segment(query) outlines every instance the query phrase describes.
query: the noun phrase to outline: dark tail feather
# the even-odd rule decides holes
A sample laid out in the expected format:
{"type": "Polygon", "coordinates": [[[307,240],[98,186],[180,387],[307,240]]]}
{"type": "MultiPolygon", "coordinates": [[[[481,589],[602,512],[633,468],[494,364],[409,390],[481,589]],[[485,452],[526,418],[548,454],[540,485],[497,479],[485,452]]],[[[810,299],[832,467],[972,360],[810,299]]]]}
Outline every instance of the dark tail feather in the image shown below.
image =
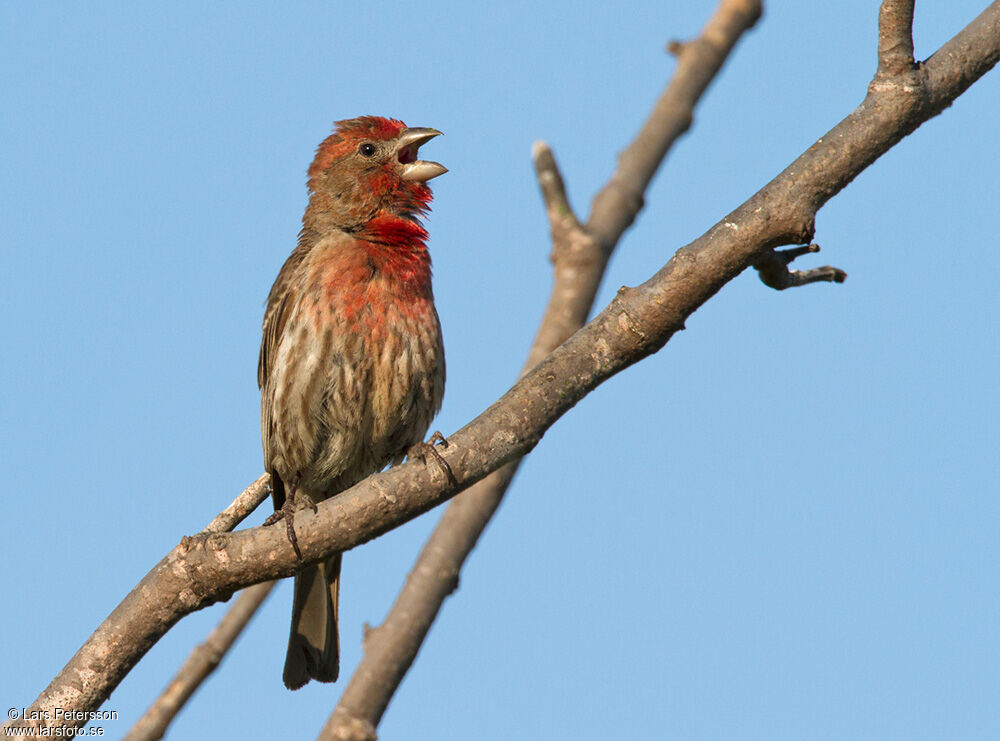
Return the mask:
{"type": "Polygon", "coordinates": [[[284,684],[290,689],[298,689],[312,679],[322,682],[335,682],[339,673],[338,600],[341,554],[336,554],[322,563],[305,568],[294,577],[294,591],[291,629],[283,675],[284,684]]]}

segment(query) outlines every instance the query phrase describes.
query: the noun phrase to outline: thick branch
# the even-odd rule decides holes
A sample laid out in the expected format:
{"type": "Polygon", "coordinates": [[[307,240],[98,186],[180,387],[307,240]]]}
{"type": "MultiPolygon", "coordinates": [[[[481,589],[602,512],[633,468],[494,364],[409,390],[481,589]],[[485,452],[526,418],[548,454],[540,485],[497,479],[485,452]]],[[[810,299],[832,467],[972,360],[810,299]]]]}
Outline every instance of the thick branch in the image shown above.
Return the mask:
{"type": "MultiPolygon", "coordinates": [[[[544,142],[535,143],[532,153],[537,177],[550,224],[554,281],[549,302],[521,375],[530,370],[585,323],[612,253],[621,235],[634,218],[634,211],[613,215],[607,209],[623,206],[614,195],[622,189],[638,194],[635,212],[642,204],[642,194],[674,141],[691,125],[693,109],[741,35],[752,27],[761,14],[760,1],[723,0],[699,39],[678,52],[678,67],[642,130],[620,158],[618,168],[594,204],[606,203],[602,216],[593,215],[585,228],[572,211],[554,155],[544,142]],[[606,242],[603,248],[591,234],[591,229],[602,229],[606,242]]],[[[363,657],[321,735],[325,738],[358,740],[375,738],[375,730],[399,684],[412,664],[445,599],[454,591],[462,567],[499,505],[520,464],[520,459],[510,462],[453,500],[432,533],[383,624],[366,637],[363,657]]]]}
{"type": "MultiPolygon", "coordinates": [[[[901,86],[871,91],[861,105],[767,185],[694,242],[682,248],[652,278],[636,288],[624,288],[601,313],[535,367],[485,412],[449,437],[450,446],[442,451],[459,484],[451,485],[437,467],[408,463],[371,477],[320,505],[317,512],[303,511],[296,518],[296,531],[305,562],[311,563],[362,544],[434,507],[509,461],[528,453],[553,423],[601,382],[661,348],[683,324],[686,318],[767,249],[786,244],[800,244],[811,239],[816,211],[869,165],[922,122],[940,112],[1000,59],[1000,0],[996,0],[923,65],[917,104],[901,86]]],[[[228,534],[201,535],[183,539],[126,597],[28,709],[43,715],[56,707],[83,712],[96,709],[151,646],[180,618],[249,585],[292,575],[301,566],[282,530],[259,527],[228,534]]]]}

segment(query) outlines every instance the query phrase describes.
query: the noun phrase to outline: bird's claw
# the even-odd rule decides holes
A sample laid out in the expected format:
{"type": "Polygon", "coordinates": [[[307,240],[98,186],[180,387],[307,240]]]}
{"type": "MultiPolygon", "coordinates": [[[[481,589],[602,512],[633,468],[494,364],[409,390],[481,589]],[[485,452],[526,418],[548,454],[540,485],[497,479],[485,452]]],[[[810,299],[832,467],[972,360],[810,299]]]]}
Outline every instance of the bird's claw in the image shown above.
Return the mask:
{"type": "MultiPolygon", "coordinates": [[[[318,505],[309,495],[302,491],[298,491],[295,496],[299,502],[310,508],[314,514],[318,512],[318,505]]],[[[303,507],[298,507],[296,508],[300,509],[303,507]]]]}
{"type": "Polygon", "coordinates": [[[418,458],[426,464],[429,457],[432,458],[445,475],[451,485],[457,486],[458,482],[450,466],[437,450],[435,445],[439,444],[443,447],[447,448],[449,444],[447,440],[439,431],[435,431],[427,442],[420,442],[411,447],[407,455],[409,459],[418,458]]]}
{"type": "MultiPolygon", "coordinates": [[[[286,498],[282,506],[267,518],[266,518],[262,526],[270,526],[283,519],[286,524],[286,534],[296,554],[297,558],[301,561],[303,557],[297,539],[293,523],[296,508],[293,501],[294,494],[286,498]]],[[[301,495],[315,512],[317,509],[316,504],[307,495],[301,495]]]]}

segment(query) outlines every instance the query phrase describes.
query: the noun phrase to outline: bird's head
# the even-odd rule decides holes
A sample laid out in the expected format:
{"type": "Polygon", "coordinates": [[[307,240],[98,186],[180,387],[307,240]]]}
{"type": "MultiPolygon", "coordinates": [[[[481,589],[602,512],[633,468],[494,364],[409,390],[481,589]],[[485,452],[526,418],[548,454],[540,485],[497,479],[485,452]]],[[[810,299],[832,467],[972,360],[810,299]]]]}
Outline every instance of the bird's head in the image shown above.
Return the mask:
{"type": "Polygon", "coordinates": [[[431,197],[427,181],[448,171],[445,167],[435,162],[418,160],[418,147],[442,132],[429,128],[409,128],[401,121],[380,117],[364,116],[337,122],[334,132],[321,143],[309,171],[310,207],[321,211],[335,226],[348,229],[360,227],[381,215],[393,215],[413,220],[428,209],[431,197]]]}

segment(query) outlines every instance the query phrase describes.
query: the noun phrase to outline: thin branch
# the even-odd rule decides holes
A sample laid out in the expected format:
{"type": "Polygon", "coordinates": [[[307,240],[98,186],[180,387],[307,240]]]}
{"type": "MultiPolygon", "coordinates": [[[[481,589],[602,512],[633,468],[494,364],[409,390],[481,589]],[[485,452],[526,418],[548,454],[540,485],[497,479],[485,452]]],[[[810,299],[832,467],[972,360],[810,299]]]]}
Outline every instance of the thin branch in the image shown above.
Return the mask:
{"type": "Polygon", "coordinates": [[[912,34],[914,7],[914,0],[885,0],[880,7],[878,41],[878,77],[898,77],[914,68],[914,48],[912,34]]]}
{"type": "Polygon", "coordinates": [[[673,47],[679,64],[667,90],[657,102],[648,120],[634,141],[620,156],[617,170],[605,187],[594,197],[587,228],[609,257],[621,235],[634,220],[642,204],[642,194],[652,179],[666,151],[691,125],[694,104],[712,81],[727,58],[730,51],[743,32],[754,25],[761,15],[762,7],[760,0],[722,0],[717,11],[710,19],[697,39],[673,47]]]}
{"type": "MultiPolygon", "coordinates": [[[[552,151],[545,142],[539,141],[532,146],[532,157],[540,190],[544,201],[549,222],[552,245],[551,260],[556,270],[553,292],[550,297],[548,317],[559,316],[564,326],[582,326],[582,320],[575,319],[580,310],[571,299],[577,284],[582,276],[603,268],[607,261],[600,260],[598,244],[577,218],[568,200],[563,179],[552,151]]],[[[536,337],[524,369],[526,371],[556,346],[547,347],[536,337]]],[[[584,316],[591,310],[589,306],[583,310],[584,316]]]]}
{"type": "MultiPolygon", "coordinates": [[[[194,648],[177,673],[162,693],[139,719],[125,738],[129,741],[140,741],[160,739],[181,708],[214,670],[274,587],[277,582],[266,582],[249,587],[243,591],[203,643],[194,648]]],[[[232,530],[264,501],[269,493],[269,474],[264,473],[249,486],[203,530],[203,534],[227,532],[232,530]]]]}
{"type": "MultiPolygon", "coordinates": [[[[761,15],[761,2],[723,0],[698,40],[677,51],[679,64],[642,130],[621,157],[618,168],[595,201],[595,207],[587,226],[582,226],[571,208],[555,157],[547,144],[538,141],[531,150],[535,169],[548,217],[553,248],[554,280],[549,302],[522,372],[522,377],[584,324],[616,244],[636,213],[610,214],[600,204],[623,207],[617,192],[637,193],[636,212],[641,205],[643,192],[673,143],[688,129],[693,118],[693,109],[742,34],[749,30],[761,15]],[[603,247],[592,235],[591,229],[601,229],[606,241],[603,247]]],[[[375,730],[390,701],[417,654],[446,598],[455,590],[461,568],[496,511],[519,466],[520,458],[497,470],[452,501],[426,543],[382,625],[366,634],[362,659],[323,730],[321,738],[361,741],[376,738],[375,730]]]]}
{"type": "Polygon", "coordinates": [[[266,499],[269,493],[270,478],[268,473],[264,473],[248,487],[224,510],[215,517],[206,527],[203,532],[208,533],[219,533],[231,531],[266,499]]]}
{"type": "Polygon", "coordinates": [[[14,725],[42,726],[61,707],[61,725],[81,725],[153,644],[182,617],[250,585],[291,575],[303,566],[358,546],[438,505],[506,463],[528,453],[552,424],[602,382],[661,348],[684,324],[685,319],[766,250],[810,241],[817,210],[920,123],[938,114],[1000,60],[1000,0],[993,3],[921,66],[916,105],[902,85],[871,91],[861,105],[751,198],[693,242],[679,250],[664,267],[639,287],[622,289],[603,311],[543,360],[487,410],[449,437],[450,446],[441,450],[459,484],[451,484],[438,468],[410,462],[374,475],[295,518],[298,540],[304,559],[298,562],[283,530],[263,527],[186,538],[162,559],[107,618],[28,709],[14,725]]]}
{"type": "Polygon", "coordinates": [[[573,212],[567,196],[563,179],[551,150],[545,142],[539,141],[532,146],[532,156],[539,186],[547,212],[554,241],[560,232],[559,226],[567,219],[572,229],[582,229],[573,212]]]}
{"type": "Polygon", "coordinates": [[[254,585],[244,590],[202,644],[195,648],[163,692],[136,723],[125,737],[125,741],[155,741],[163,737],[168,727],[182,707],[213,671],[217,668],[228,651],[277,583],[273,581],[254,585]]]}
{"type": "Polygon", "coordinates": [[[788,265],[802,255],[819,252],[821,247],[815,243],[810,245],[784,250],[769,250],[752,263],[752,267],[758,271],[760,279],[764,284],[777,290],[800,286],[816,282],[828,282],[843,283],[847,276],[846,272],[838,268],[827,266],[801,271],[788,269],[788,265]]]}

